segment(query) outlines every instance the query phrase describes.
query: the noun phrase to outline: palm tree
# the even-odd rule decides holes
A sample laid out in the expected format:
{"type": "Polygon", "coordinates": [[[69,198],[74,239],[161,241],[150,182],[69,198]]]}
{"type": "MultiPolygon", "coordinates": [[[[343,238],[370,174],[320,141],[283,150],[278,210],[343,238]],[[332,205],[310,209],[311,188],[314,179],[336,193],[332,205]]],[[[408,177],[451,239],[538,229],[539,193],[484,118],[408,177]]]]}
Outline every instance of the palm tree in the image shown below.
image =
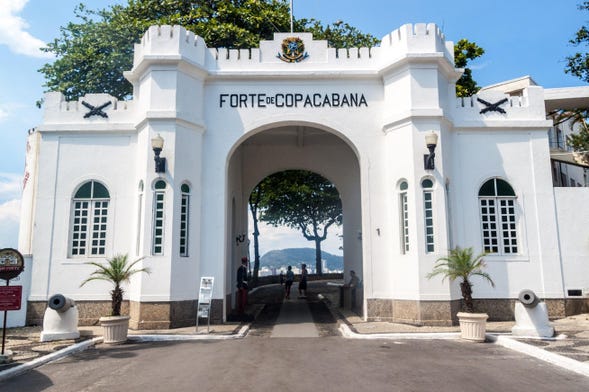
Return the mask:
{"type": "Polygon", "coordinates": [[[94,265],[97,269],[91,273],[90,277],[85,280],[81,283],[80,287],[90,281],[97,280],[102,280],[110,282],[115,286],[111,292],[112,308],[111,316],[121,316],[120,312],[123,299],[123,290],[120,285],[124,282],[129,282],[131,276],[136,273],[143,272],[150,273],[150,268],[132,269],[142,258],[128,264],[128,258],[127,254],[123,255],[120,254],[106,260],[107,264],[103,264],[96,262],[88,262],[84,264],[94,265]]]}
{"type": "Polygon", "coordinates": [[[485,265],[483,258],[487,253],[483,253],[473,257],[473,247],[461,249],[459,246],[454,249],[450,250],[448,257],[438,259],[432,272],[427,275],[428,280],[437,275],[442,275],[444,281],[447,277],[452,281],[461,277],[462,281],[460,284],[462,295],[467,312],[473,313],[474,309],[472,295],[472,284],[469,279],[473,276],[481,276],[490,283],[493,288],[495,285],[488,273],[483,272],[485,265]]]}

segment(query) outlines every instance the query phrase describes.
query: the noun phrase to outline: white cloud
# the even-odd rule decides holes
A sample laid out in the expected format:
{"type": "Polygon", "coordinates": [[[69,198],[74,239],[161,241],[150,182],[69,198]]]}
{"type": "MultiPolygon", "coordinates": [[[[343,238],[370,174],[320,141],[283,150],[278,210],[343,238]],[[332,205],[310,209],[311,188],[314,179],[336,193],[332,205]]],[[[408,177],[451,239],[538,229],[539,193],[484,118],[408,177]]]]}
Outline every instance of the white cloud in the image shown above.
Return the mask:
{"type": "Polygon", "coordinates": [[[12,173],[0,173],[0,248],[11,247],[16,248],[18,245],[18,238],[20,209],[20,201],[22,176],[12,173]]]}
{"type": "Polygon", "coordinates": [[[53,55],[41,51],[40,48],[46,46],[46,43],[30,34],[26,30],[29,26],[27,22],[18,15],[27,4],[28,0],[0,0],[0,45],[5,45],[9,47],[12,52],[28,56],[40,58],[49,58],[53,55]]]}
{"type": "Polygon", "coordinates": [[[17,174],[13,173],[4,173],[0,172],[0,203],[4,203],[11,200],[19,199],[21,194],[22,186],[22,175],[17,174]]]}
{"type": "Polygon", "coordinates": [[[0,248],[10,247],[15,248],[18,246],[18,232],[19,226],[20,204],[20,199],[13,199],[0,204],[0,248]]]}

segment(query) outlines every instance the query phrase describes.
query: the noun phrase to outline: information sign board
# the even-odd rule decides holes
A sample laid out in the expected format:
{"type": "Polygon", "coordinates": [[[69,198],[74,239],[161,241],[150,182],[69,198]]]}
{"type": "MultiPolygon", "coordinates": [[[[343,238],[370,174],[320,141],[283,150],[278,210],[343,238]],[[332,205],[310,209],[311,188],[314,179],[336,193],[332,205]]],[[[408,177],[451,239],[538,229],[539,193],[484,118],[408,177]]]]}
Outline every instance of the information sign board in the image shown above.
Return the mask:
{"type": "Polygon", "coordinates": [[[202,277],[201,279],[199,295],[199,304],[205,304],[203,303],[209,304],[211,303],[212,297],[214,278],[212,277],[202,277]]]}
{"type": "Polygon", "coordinates": [[[197,312],[196,323],[196,330],[198,333],[199,318],[207,318],[207,332],[209,331],[210,325],[210,310],[212,298],[214,279],[214,277],[201,277],[200,288],[199,292],[197,312]]]}
{"type": "Polygon", "coordinates": [[[22,286],[0,286],[0,311],[4,311],[21,310],[22,286]]]}

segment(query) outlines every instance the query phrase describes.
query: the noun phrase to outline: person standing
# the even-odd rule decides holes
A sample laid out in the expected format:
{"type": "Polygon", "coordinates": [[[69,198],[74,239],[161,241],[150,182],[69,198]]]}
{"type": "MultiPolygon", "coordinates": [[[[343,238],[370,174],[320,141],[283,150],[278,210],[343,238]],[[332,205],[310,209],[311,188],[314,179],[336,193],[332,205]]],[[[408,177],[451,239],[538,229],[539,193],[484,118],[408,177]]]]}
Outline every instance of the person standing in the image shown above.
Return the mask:
{"type": "Polygon", "coordinates": [[[243,317],[247,303],[247,294],[248,290],[247,277],[247,264],[248,260],[247,257],[242,257],[240,266],[237,271],[237,287],[238,291],[237,296],[238,314],[243,317]]]}
{"type": "Polygon", "coordinates": [[[291,266],[288,266],[287,268],[285,284],[285,298],[288,299],[290,298],[290,292],[294,279],[294,274],[291,266]]]}
{"type": "Polygon", "coordinates": [[[354,270],[350,270],[350,280],[346,285],[345,283],[344,287],[348,287],[350,290],[351,304],[351,308],[353,311],[356,307],[356,290],[360,283],[360,279],[359,278],[356,274],[354,270]]]}
{"type": "Polygon", "coordinates": [[[298,288],[299,292],[299,298],[306,298],[307,282],[308,272],[306,268],[306,264],[303,263],[302,266],[301,276],[298,288]]]}

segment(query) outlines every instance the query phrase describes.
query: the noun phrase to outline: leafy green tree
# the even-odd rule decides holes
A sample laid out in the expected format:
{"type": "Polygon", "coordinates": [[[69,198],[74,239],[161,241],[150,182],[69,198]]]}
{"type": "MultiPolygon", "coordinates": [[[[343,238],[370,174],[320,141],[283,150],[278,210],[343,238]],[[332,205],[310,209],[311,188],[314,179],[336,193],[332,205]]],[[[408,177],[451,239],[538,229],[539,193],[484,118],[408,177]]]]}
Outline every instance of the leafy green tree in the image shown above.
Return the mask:
{"type": "Polygon", "coordinates": [[[91,281],[98,280],[106,281],[112,283],[114,287],[111,293],[111,305],[112,309],[111,316],[120,316],[121,307],[123,300],[123,290],[121,286],[123,282],[129,282],[132,275],[142,272],[150,273],[149,268],[132,269],[141,259],[136,260],[129,264],[127,254],[123,255],[118,255],[106,260],[106,264],[95,262],[84,263],[97,268],[90,274],[90,277],[83,281],[80,286],[82,286],[91,281]]]}
{"type": "MultiPolygon", "coordinates": [[[[589,82],[589,53],[585,52],[578,52],[570,56],[566,57],[566,62],[565,73],[569,73],[577,77],[585,82],[589,82]]],[[[568,42],[576,47],[587,47],[589,44],[589,29],[585,26],[581,26],[573,38],[568,42]]],[[[578,9],[582,11],[589,11],[589,1],[585,1],[578,5],[578,9]]]]}
{"type": "Polygon", "coordinates": [[[284,225],[300,231],[306,239],[315,243],[316,265],[317,274],[322,274],[321,249],[321,242],[327,238],[328,230],[333,224],[340,225],[342,221],[342,204],[336,187],[325,178],[313,172],[302,170],[288,170],[266,177],[262,182],[264,194],[260,199],[259,210],[260,220],[275,226],[284,225]]]}
{"type": "MultiPolygon", "coordinates": [[[[133,46],[151,25],[181,25],[203,38],[209,47],[243,48],[258,47],[260,40],[272,38],[274,32],[290,31],[289,1],[281,0],[129,0],[127,5],[117,5],[98,10],[90,10],[82,4],[75,8],[76,22],[71,22],[60,29],[60,36],[49,43],[45,51],[57,56],[54,62],[45,64],[39,71],[45,76],[47,91],[61,91],[68,100],[74,100],[88,93],[108,93],[119,99],[128,98],[132,92],[132,87],[123,76],[123,71],[132,69],[133,46]]],[[[295,20],[295,31],[311,31],[316,39],[326,39],[332,47],[374,46],[378,41],[374,36],[362,33],[346,23],[340,22],[325,26],[315,19],[295,20]]]]}
{"type": "Polygon", "coordinates": [[[455,66],[458,68],[464,68],[464,72],[460,79],[456,82],[456,97],[467,97],[476,94],[480,89],[476,82],[472,76],[472,70],[467,67],[468,63],[484,54],[484,49],[480,47],[475,43],[471,42],[466,39],[460,39],[454,46],[454,50],[455,66]]]}
{"type": "Polygon", "coordinates": [[[474,256],[474,252],[472,247],[463,249],[458,247],[449,251],[449,256],[438,259],[431,273],[426,276],[429,279],[436,276],[441,275],[444,281],[447,277],[452,281],[459,279],[461,280],[460,285],[462,295],[467,312],[474,313],[474,308],[472,296],[472,284],[469,280],[474,276],[480,276],[490,283],[492,287],[495,287],[494,283],[488,273],[484,272],[485,264],[483,258],[486,254],[484,253],[474,256]]]}

